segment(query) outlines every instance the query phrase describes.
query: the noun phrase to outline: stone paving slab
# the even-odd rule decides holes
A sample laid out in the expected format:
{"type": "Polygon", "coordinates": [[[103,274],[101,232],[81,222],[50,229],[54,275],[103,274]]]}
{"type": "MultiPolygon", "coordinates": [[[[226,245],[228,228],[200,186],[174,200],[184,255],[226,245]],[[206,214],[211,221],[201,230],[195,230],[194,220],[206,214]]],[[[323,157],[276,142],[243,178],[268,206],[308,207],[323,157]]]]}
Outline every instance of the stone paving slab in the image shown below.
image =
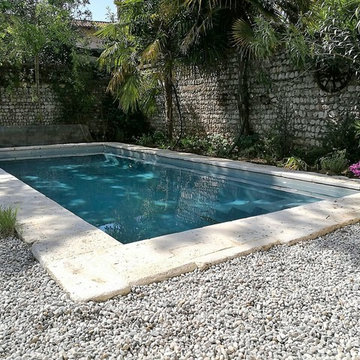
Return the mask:
{"type": "MultiPolygon", "coordinates": [[[[235,257],[248,254],[254,251],[263,250],[277,244],[291,244],[300,240],[311,239],[350,223],[360,221],[360,193],[335,200],[327,200],[260,216],[228,222],[124,245],[117,241],[19,180],[0,169],[0,204],[5,205],[12,205],[18,208],[18,216],[22,238],[32,245],[33,254],[70,296],[74,301],[103,300],[121,294],[127,294],[133,285],[139,285],[161,280],[200,268],[204,269],[209,266],[235,257]]],[[[336,183],[335,178],[330,183],[336,183]]]]}
{"type": "Polygon", "coordinates": [[[90,300],[99,301],[103,301],[117,295],[125,295],[129,293],[131,289],[130,285],[125,274],[119,273],[113,264],[109,263],[107,258],[103,256],[101,252],[95,250],[84,254],[78,254],[72,257],[70,253],[68,257],[55,260],[49,260],[48,256],[48,250],[40,250],[38,247],[33,253],[36,258],[41,264],[58,283],[69,295],[72,300],[80,302],[85,302],[90,300]]]}

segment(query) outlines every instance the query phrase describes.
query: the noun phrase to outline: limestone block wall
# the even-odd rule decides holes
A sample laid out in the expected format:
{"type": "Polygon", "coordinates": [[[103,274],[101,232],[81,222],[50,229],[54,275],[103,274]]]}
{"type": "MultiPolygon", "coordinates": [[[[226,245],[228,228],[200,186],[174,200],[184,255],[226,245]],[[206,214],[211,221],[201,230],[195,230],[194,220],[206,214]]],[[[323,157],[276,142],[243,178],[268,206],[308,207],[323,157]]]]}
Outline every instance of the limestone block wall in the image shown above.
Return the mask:
{"type": "Polygon", "coordinates": [[[250,124],[256,133],[265,134],[273,125],[279,116],[284,116],[285,112],[290,119],[298,143],[304,145],[318,145],[326,132],[328,121],[341,121],[348,112],[360,118],[360,82],[354,78],[343,90],[335,93],[329,93],[321,90],[316,81],[314,72],[300,71],[289,64],[282,55],[256,65],[250,69],[249,79],[250,97],[250,124]]]}
{"type": "Polygon", "coordinates": [[[102,101],[105,95],[106,84],[102,80],[94,90],[94,103],[92,109],[82,116],[72,117],[68,109],[65,113],[64,104],[60,101],[59,96],[52,88],[49,84],[41,84],[40,89],[40,112],[38,106],[38,104],[35,100],[36,91],[34,86],[22,86],[9,89],[0,86],[0,127],[5,126],[25,127],[35,125],[46,125],[75,124],[80,123],[88,126],[93,137],[98,140],[103,140],[106,130],[107,122],[104,118],[102,108],[102,101]]]}
{"type": "MultiPolygon", "coordinates": [[[[238,73],[238,65],[235,57],[232,57],[213,70],[205,71],[198,68],[194,68],[180,69],[177,74],[177,88],[180,105],[183,118],[183,128],[185,133],[190,134],[198,134],[200,135],[218,133],[228,136],[235,134],[239,124],[237,95],[238,73]]],[[[163,97],[159,97],[158,104],[159,113],[151,119],[151,123],[157,129],[165,131],[165,102],[163,97]]],[[[180,128],[178,110],[174,105],[174,114],[176,121],[175,125],[176,131],[179,132],[180,128]]]]}
{"type": "MultiPolygon", "coordinates": [[[[342,91],[331,94],[320,89],[315,79],[315,74],[311,72],[303,72],[290,65],[283,56],[279,55],[269,60],[258,63],[253,62],[249,68],[250,124],[253,130],[261,135],[266,135],[279,117],[287,115],[291,120],[291,125],[298,143],[302,145],[318,145],[326,131],[326,122],[331,121],[340,121],[345,112],[353,113],[356,117],[360,117],[360,82],[354,78],[342,91]]],[[[237,56],[233,55],[219,65],[216,71],[206,72],[199,69],[193,69],[178,73],[178,83],[177,87],[183,115],[185,133],[194,133],[209,134],[218,133],[230,138],[234,136],[239,126],[238,81],[239,65],[237,56]]],[[[154,127],[161,130],[165,130],[164,98],[159,98],[159,113],[151,120],[154,127]]],[[[178,116],[175,128],[179,131],[178,116]]]]}
{"type": "Polygon", "coordinates": [[[35,100],[35,87],[21,87],[10,89],[0,87],[0,126],[22,126],[43,124],[41,125],[56,124],[61,114],[61,105],[57,99],[56,95],[48,85],[42,85],[40,88],[40,108],[43,118],[39,118],[38,104],[35,100]]]}

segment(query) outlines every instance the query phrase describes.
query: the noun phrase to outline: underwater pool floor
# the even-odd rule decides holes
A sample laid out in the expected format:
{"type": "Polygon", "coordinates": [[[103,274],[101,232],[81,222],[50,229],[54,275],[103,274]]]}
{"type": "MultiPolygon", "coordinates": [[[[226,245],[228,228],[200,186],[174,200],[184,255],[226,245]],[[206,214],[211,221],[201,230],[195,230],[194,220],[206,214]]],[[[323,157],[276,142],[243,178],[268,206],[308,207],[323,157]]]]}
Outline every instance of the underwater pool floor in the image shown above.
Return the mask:
{"type": "MultiPolygon", "coordinates": [[[[75,301],[104,300],[114,296],[130,292],[131,286],[151,283],[197,269],[205,269],[209,266],[220,262],[279,244],[290,244],[322,235],[342,226],[360,221],[360,192],[340,198],[325,200],[267,214],[217,224],[127,244],[122,244],[94,226],[88,223],[13,176],[0,169],[0,204],[4,206],[10,205],[18,208],[18,228],[21,238],[31,245],[33,254],[52,276],[75,301]]],[[[0,154],[12,154],[15,158],[20,151],[63,151],[75,154],[84,149],[106,146],[133,151],[142,154],[153,154],[179,159],[189,159],[200,164],[208,163],[221,166],[235,166],[249,170],[312,182],[343,186],[356,190],[360,189],[359,181],[339,179],[310,173],[292,172],[271,167],[168,151],[116,143],[76,144],[43,146],[11,149],[0,149],[0,154]]]]}

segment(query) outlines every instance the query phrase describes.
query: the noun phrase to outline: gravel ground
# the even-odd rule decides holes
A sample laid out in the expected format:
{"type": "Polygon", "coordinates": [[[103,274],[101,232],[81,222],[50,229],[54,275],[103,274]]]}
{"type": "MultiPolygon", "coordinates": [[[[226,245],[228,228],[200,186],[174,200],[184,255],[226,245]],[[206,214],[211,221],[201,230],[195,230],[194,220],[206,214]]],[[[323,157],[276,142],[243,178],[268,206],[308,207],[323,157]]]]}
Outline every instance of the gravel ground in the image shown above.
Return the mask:
{"type": "Polygon", "coordinates": [[[321,238],[293,246],[278,246],[266,252],[257,253],[213,267],[204,272],[196,271],[161,283],[138,287],[128,296],[115,298],[103,303],[75,304],[68,298],[33,258],[27,245],[16,239],[0,239],[0,358],[11,359],[360,359],[360,225],[356,224],[339,230],[321,238]]]}

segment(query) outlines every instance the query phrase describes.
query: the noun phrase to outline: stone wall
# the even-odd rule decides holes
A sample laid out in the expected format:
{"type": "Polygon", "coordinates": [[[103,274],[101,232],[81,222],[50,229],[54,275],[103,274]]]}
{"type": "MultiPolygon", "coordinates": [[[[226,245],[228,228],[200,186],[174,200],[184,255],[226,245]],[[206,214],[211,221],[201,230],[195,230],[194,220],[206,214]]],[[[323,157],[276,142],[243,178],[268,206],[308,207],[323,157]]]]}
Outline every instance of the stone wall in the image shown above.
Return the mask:
{"type": "MultiPolygon", "coordinates": [[[[360,115],[360,83],[354,79],[341,91],[331,94],[320,89],[315,79],[314,73],[299,71],[289,64],[283,56],[277,56],[272,59],[259,63],[252,63],[248,71],[250,100],[250,125],[254,131],[262,135],[266,134],[281,116],[289,118],[298,143],[302,145],[318,145],[326,130],[326,123],[330,120],[339,121],[345,112],[355,113],[356,117],[360,115]]],[[[178,73],[178,90],[184,122],[185,133],[194,133],[209,134],[218,133],[228,137],[233,137],[239,127],[238,83],[239,64],[236,55],[221,63],[216,71],[206,72],[196,69],[178,73]]],[[[165,130],[164,100],[159,98],[159,108],[163,110],[151,120],[154,127],[160,130],[165,130]]],[[[176,127],[179,132],[179,122],[177,117],[176,127]]]]}
{"type": "Polygon", "coordinates": [[[40,89],[40,112],[39,111],[37,102],[35,100],[35,94],[36,92],[34,87],[21,87],[10,89],[0,87],[0,126],[13,126],[42,125],[57,124],[61,115],[61,105],[57,99],[56,95],[48,85],[42,85],[40,89]],[[41,119],[39,113],[43,114],[41,119]]]}
{"type": "Polygon", "coordinates": [[[107,127],[107,123],[103,118],[101,102],[105,95],[106,84],[102,80],[93,91],[95,101],[91,109],[87,109],[87,113],[78,115],[72,118],[68,108],[64,113],[64,105],[60,100],[59,95],[54,91],[50,85],[44,84],[40,85],[40,101],[39,105],[35,100],[36,90],[34,86],[23,86],[15,88],[8,88],[0,87],[0,127],[8,127],[12,126],[19,127],[26,127],[36,125],[82,124],[88,126],[94,139],[99,140],[103,140],[107,127]]]}
{"type": "MultiPolygon", "coordinates": [[[[259,63],[252,63],[248,72],[250,99],[250,124],[253,130],[261,135],[265,135],[277,120],[286,113],[291,120],[293,130],[299,144],[306,145],[317,145],[326,131],[326,123],[330,120],[340,120],[346,111],[360,117],[360,82],[353,79],[342,91],[331,94],[320,89],[312,72],[302,72],[289,65],[283,56],[277,56],[270,60],[259,63]]],[[[205,71],[198,68],[190,68],[179,70],[177,88],[183,120],[183,129],[185,134],[221,134],[228,138],[235,138],[239,128],[239,63],[237,55],[231,55],[212,71],[205,71]]],[[[102,81],[95,89],[94,97],[99,101],[89,112],[89,116],[85,114],[81,119],[64,119],[61,103],[56,94],[49,85],[42,85],[40,91],[42,120],[38,115],[37,105],[34,99],[35,91],[33,87],[22,87],[10,90],[0,87],[0,126],[15,126],[46,125],[64,123],[82,123],[88,126],[95,140],[103,140],[107,125],[103,119],[101,101],[105,91],[106,81],[102,81]]],[[[165,131],[165,113],[164,98],[159,98],[159,113],[150,120],[156,129],[165,131]]],[[[176,133],[180,132],[180,123],[177,110],[174,105],[174,112],[176,119],[176,133]]]]}
{"type": "MultiPolygon", "coordinates": [[[[214,70],[206,71],[196,68],[180,69],[177,74],[177,88],[180,106],[183,118],[183,129],[185,134],[198,134],[200,135],[218,133],[228,135],[236,134],[239,124],[237,93],[238,75],[238,65],[235,57],[231,57],[214,70]]],[[[161,97],[158,102],[159,113],[151,119],[152,125],[159,130],[165,131],[165,110],[164,99],[161,97]]],[[[174,112],[176,132],[179,132],[180,127],[178,111],[175,105],[174,112]]]]}
{"type": "Polygon", "coordinates": [[[296,69],[287,62],[282,55],[264,62],[260,66],[252,67],[250,77],[250,122],[255,132],[262,134],[266,133],[280,116],[288,116],[291,122],[297,142],[302,145],[319,145],[321,139],[327,131],[327,121],[341,121],[345,113],[351,113],[358,117],[360,116],[360,82],[354,79],[343,89],[338,92],[330,93],[323,91],[317,83],[314,72],[302,71],[296,69]]]}

